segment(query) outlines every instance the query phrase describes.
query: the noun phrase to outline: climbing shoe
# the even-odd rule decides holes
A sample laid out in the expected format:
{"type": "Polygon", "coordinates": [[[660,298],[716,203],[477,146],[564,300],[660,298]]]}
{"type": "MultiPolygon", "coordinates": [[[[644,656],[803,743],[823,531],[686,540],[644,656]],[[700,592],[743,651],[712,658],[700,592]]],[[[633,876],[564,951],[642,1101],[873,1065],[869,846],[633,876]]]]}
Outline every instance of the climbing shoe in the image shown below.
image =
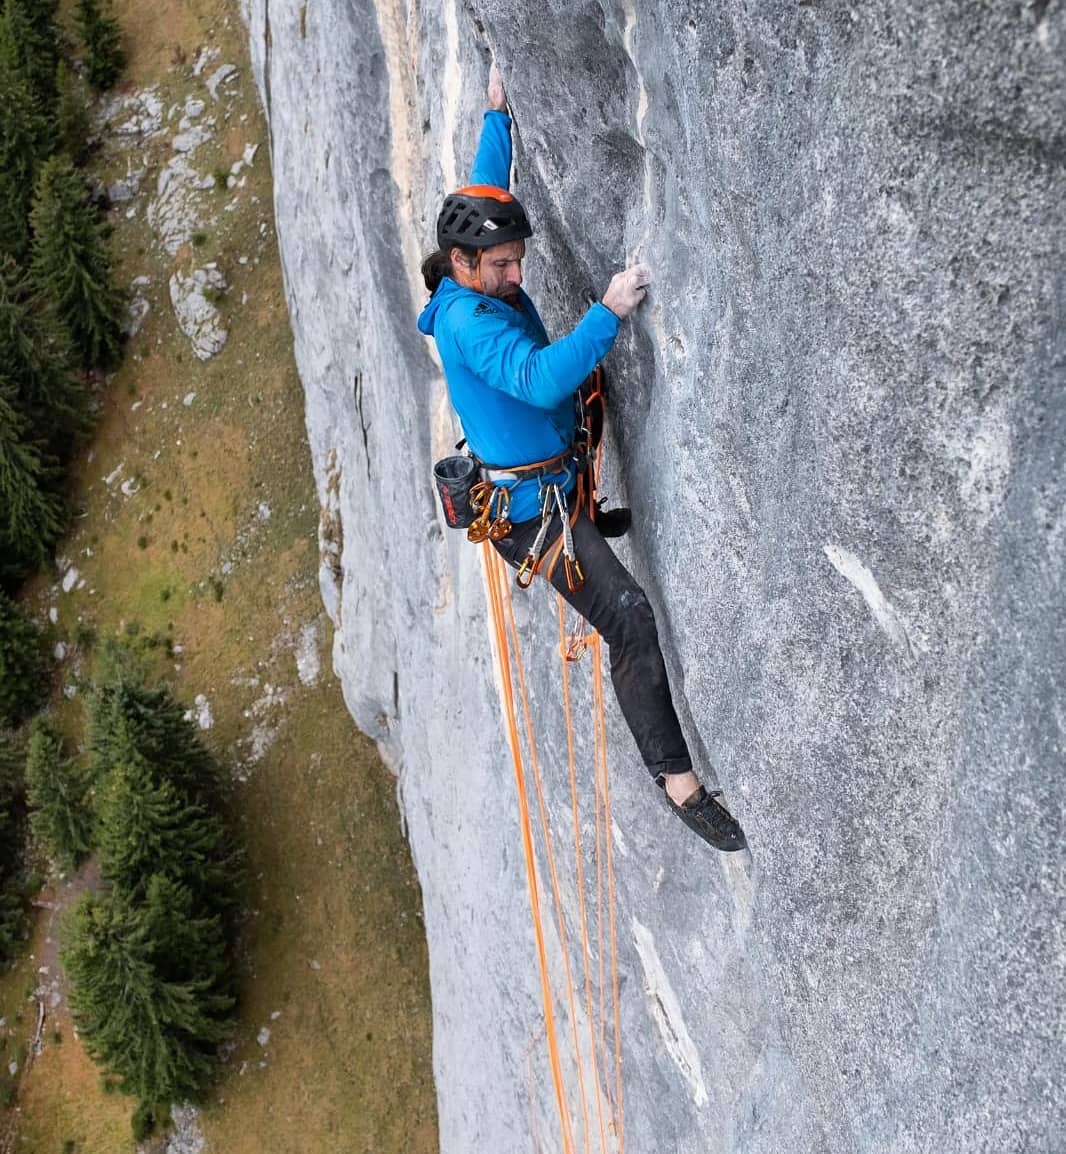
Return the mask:
{"type": "Polygon", "coordinates": [[[660,776],[657,780],[669,807],[682,821],[713,847],[724,852],[732,852],[747,848],[746,838],[740,825],[719,800],[722,791],[708,792],[702,785],[681,805],[677,805],[666,792],[664,779],[660,776]]]}
{"type": "Polygon", "coordinates": [[[632,519],[631,510],[626,507],[621,507],[609,510],[599,509],[596,514],[595,523],[604,538],[615,538],[623,536],[630,528],[632,519]]]}

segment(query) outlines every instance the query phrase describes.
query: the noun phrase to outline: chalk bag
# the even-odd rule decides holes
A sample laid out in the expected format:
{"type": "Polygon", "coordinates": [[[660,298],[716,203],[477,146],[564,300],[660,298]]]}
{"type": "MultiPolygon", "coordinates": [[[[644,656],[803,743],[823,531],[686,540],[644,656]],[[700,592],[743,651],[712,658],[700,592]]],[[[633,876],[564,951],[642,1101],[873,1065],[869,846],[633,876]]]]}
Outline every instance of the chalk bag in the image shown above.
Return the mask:
{"type": "Polygon", "coordinates": [[[437,461],[433,467],[434,480],[448,527],[466,529],[476,520],[478,513],[471,501],[471,490],[480,480],[478,467],[472,458],[465,455],[453,455],[437,461]]]}

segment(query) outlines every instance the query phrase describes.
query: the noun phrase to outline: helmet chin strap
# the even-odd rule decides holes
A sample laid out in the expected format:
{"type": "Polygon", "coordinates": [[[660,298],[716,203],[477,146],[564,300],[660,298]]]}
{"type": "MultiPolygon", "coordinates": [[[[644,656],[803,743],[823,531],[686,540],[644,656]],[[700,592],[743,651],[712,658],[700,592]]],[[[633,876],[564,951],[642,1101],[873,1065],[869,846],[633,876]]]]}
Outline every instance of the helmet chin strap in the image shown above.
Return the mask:
{"type": "Polygon", "coordinates": [[[473,271],[468,271],[467,266],[453,262],[453,268],[456,273],[456,280],[465,287],[470,287],[480,293],[484,294],[485,290],[483,285],[481,263],[482,251],[478,250],[473,266],[473,271]]]}

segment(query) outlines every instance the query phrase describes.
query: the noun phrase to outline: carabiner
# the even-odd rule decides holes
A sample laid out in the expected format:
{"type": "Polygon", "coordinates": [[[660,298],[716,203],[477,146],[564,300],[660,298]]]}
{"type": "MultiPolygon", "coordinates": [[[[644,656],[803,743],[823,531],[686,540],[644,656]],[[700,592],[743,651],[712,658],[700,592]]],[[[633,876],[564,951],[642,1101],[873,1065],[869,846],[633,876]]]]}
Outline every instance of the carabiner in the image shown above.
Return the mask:
{"type": "Polygon", "coordinates": [[[568,588],[571,593],[576,593],[583,587],[585,580],[578,561],[576,557],[572,558],[568,556],[564,556],[564,568],[566,576],[568,588]],[[575,573],[577,579],[575,584],[575,573]]]}
{"type": "Polygon", "coordinates": [[[537,564],[531,553],[529,553],[522,563],[517,572],[515,580],[518,587],[526,590],[532,583],[536,575],[537,569],[537,564]]]}

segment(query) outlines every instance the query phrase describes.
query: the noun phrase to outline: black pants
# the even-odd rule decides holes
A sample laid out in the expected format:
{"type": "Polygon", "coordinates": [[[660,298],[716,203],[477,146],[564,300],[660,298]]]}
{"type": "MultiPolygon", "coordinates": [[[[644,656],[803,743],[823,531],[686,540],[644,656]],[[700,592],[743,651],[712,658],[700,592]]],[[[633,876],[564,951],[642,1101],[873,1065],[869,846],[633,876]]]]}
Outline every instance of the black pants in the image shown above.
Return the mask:
{"type": "MultiPolygon", "coordinates": [[[[574,550],[586,579],[582,588],[575,593],[569,592],[562,556],[556,563],[550,581],[563,598],[597,630],[608,647],[611,676],[617,700],[651,776],[689,772],[693,766],[673,705],[653,613],[645,593],[624,567],[583,509],[573,526],[574,550]]],[[[540,526],[540,518],[516,524],[508,537],[493,545],[506,562],[516,568],[521,564],[540,526]]],[[[559,536],[561,524],[556,513],[543,551],[546,556],[559,536]]]]}

